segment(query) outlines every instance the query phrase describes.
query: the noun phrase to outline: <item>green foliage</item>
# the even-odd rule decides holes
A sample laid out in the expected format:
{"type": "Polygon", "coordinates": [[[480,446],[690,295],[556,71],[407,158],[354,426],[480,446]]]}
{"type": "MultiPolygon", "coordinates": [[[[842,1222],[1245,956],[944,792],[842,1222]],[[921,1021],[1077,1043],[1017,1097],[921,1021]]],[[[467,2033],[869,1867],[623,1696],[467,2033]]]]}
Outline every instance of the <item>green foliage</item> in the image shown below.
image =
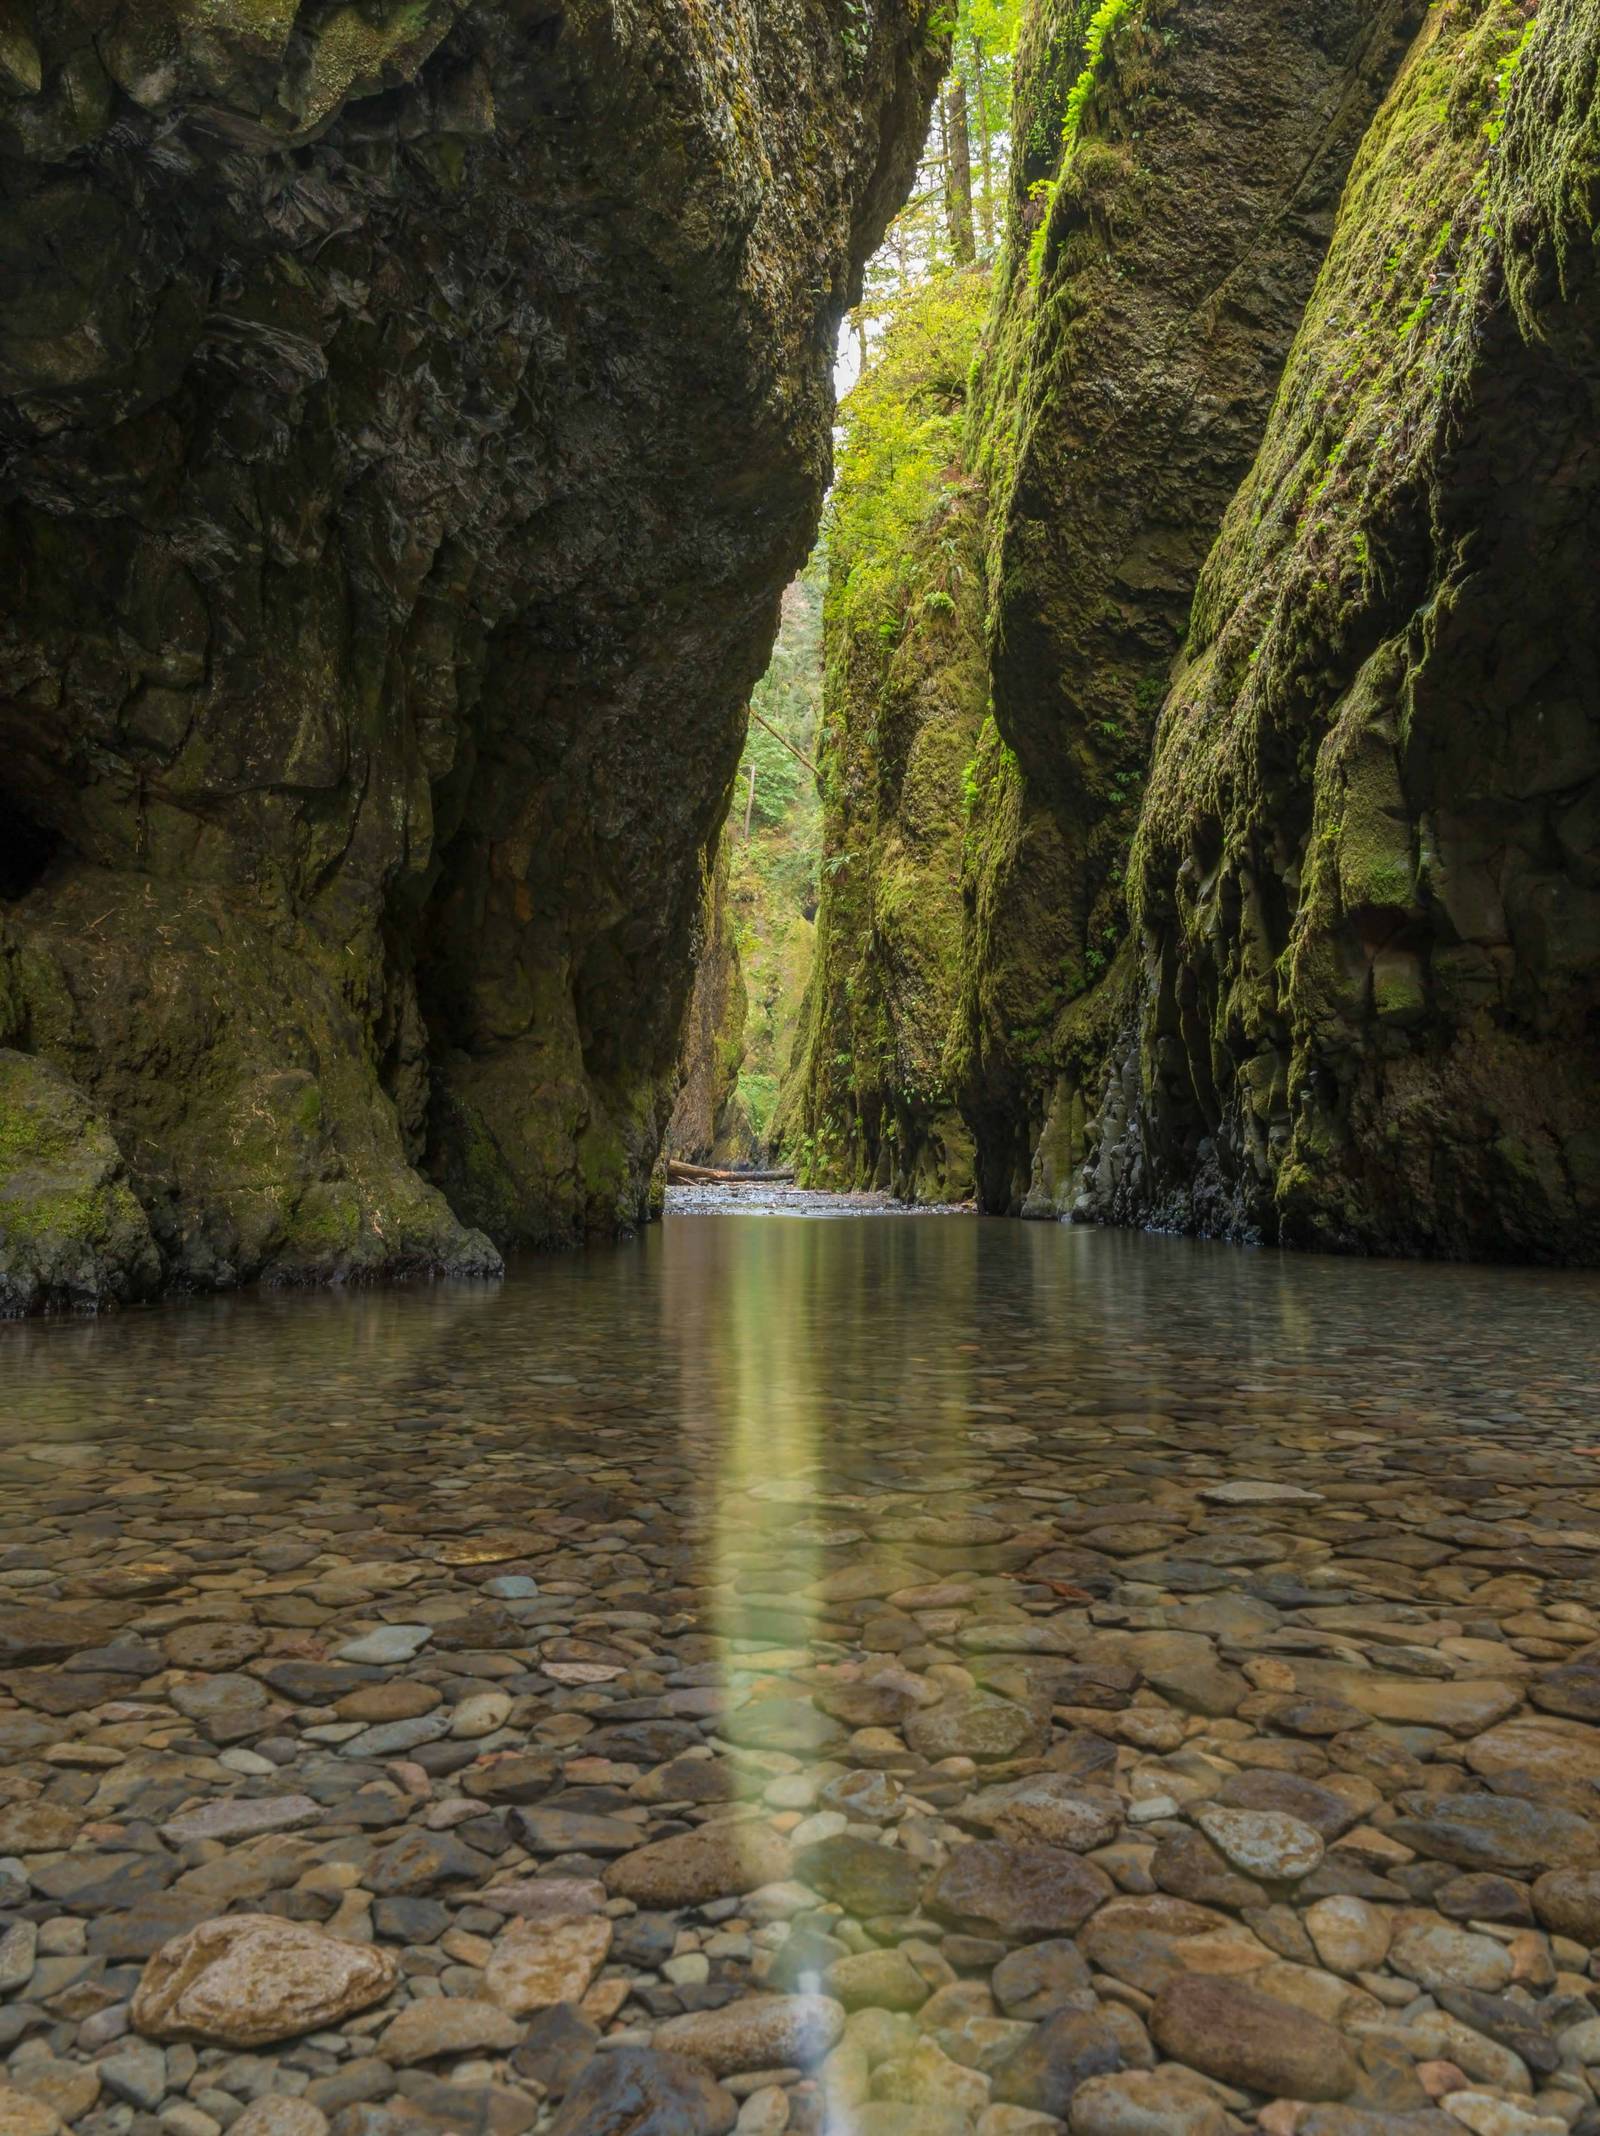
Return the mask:
{"type": "MultiPolygon", "coordinates": [[[[725,838],[730,858],[730,898],[748,1003],[737,1091],[759,1146],[767,1144],[810,970],[813,911],[817,902],[822,816],[815,780],[774,737],[752,722],[725,838]],[[758,777],[751,838],[742,837],[750,764],[758,777]]],[[[753,695],[752,704],[794,747],[810,758],[817,748],[821,706],[822,602],[827,559],[820,546],[784,599],[781,626],[769,668],[753,695]]]]}
{"type": "Polygon", "coordinates": [[[997,60],[1009,58],[1014,50],[1021,23],[1022,0],[962,0],[959,17],[959,28],[976,41],[987,57],[997,60]]]}
{"type": "Polygon", "coordinates": [[[972,268],[930,276],[901,293],[865,373],[843,405],[836,483],[825,524],[830,576],[825,607],[824,858],[813,978],[794,1059],[779,1102],[774,1135],[808,1182],[844,1187],[887,1183],[924,1198],[971,1190],[971,1145],[942,1069],[964,920],[960,893],[963,771],[983,701],[981,494],[962,463],[966,395],[990,298],[988,272],[972,268]]]}
{"type": "Polygon", "coordinates": [[[733,811],[742,822],[750,766],[756,771],[754,822],[767,827],[782,825],[805,801],[814,781],[794,752],[808,758],[814,750],[820,704],[821,641],[820,570],[815,570],[786,594],[784,619],[769,667],[752,695],[752,707],[769,725],[751,720],[733,811]],[[775,727],[782,741],[767,729],[775,727]]]}
{"type": "Polygon", "coordinates": [[[754,1128],[758,1139],[764,1142],[768,1134],[779,1095],[779,1079],[775,1074],[744,1068],[739,1074],[737,1087],[740,1101],[754,1128]]]}
{"type": "Polygon", "coordinates": [[[1067,95],[1061,128],[1062,160],[1053,176],[1037,181],[1029,190],[1040,211],[1027,253],[1027,277],[1030,288],[1037,290],[1042,279],[1051,217],[1059,190],[1077,145],[1083,117],[1094,90],[1110,36],[1127,17],[1135,0],[1101,0],[1084,31],[1084,64],[1067,95]]]}
{"type": "Polygon", "coordinates": [[[871,47],[872,23],[866,0],[842,0],[846,18],[840,34],[851,69],[859,69],[865,62],[871,47]]]}
{"type": "MultiPolygon", "coordinates": [[[[987,310],[987,274],[972,270],[939,276],[904,297],[889,326],[878,355],[841,410],[843,437],[824,533],[830,559],[829,628],[876,631],[888,646],[899,636],[909,595],[908,560],[945,494],[959,484],[958,458],[968,375],[987,310]]],[[[945,614],[954,610],[951,585],[939,583],[924,589],[928,607],[945,614]]]]}
{"type": "Polygon", "coordinates": [[[1029,288],[1037,292],[1041,282],[1048,243],[1049,223],[1058,189],[1058,178],[1037,181],[1030,189],[1030,197],[1039,209],[1038,219],[1029,243],[1026,264],[1026,275],[1029,288]]]}
{"type": "Polygon", "coordinates": [[[1526,24],[1515,46],[1505,56],[1494,77],[1494,106],[1484,123],[1484,131],[1491,146],[1497,145],[1504,130],[1508,102],[1513,81],[1539,27],[1539,21],[1537,16],[1526,24]]]}
{"type": "Polygon", "coordinates": [[[1075,144],[1083,114],[1095,86],[1096,76],[1110,36],[1129,13],[1134,0],[1103,0],[1089,22],[1085,35],[1085,63],[1068,96],[1062,129],[1063,144],[1069,149],[1075,144]]]}
{"type": "MultiPolygon", "coordinates": [[[[965,104],[972,229],[964,250],[952,241],[951,179],[961,166],[950,162],[950,145],[945,138],[946,98],[936,103],[922,161],[908,202],[893,221],[883,244],[867,265],[863,298],[852,318],[863,368],[886,322],[912,288],[966,260],[991,258],[1003,224],[1010,162],[1014,56],[1023,27],[1027,0],[943,0],[928,17],[928,37],[950,41],[946,97],[954,92],[965,104]]],[[[956,219],[964,225],[969,213],[963,206],[956,219]]]]}

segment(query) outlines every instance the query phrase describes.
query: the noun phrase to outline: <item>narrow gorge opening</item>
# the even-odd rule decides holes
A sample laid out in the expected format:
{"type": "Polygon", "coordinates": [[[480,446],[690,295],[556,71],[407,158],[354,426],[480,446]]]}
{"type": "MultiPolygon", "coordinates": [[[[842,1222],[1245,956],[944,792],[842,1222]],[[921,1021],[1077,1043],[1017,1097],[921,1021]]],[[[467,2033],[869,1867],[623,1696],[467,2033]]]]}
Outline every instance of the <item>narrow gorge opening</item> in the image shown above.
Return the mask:
{"type": "Polygon", "coordinates": [[[3,150],[13,305],[1,329],[11,601],[2,730],[52,763],[52,835],[13,805],[4,824],[8,991],[14,1074],[98,1119],[137,1279],[70,1235],[8,1284],[16,1304],[135,1297],[155,1265],[163,1288],[496,1269],[506,1251],[623,1236],[657,1213],[667,1157],[796,1172],[801,1187],[1344,1250],[1585,1261],[1597,1246],[1592,790],[1599,762],[1586,610],[1587,257],[1563,218],[1585,156],[1582,34],[1544,9],[1459,2],[1442,40],[1412,0],[1374,0],[1258,35],[1229,0],[978,0],[790,25],[701,26],[684,0],[626,26],[593,0],[522,19],[438,3],[344,35],[303,9],[262,44],[241,20],[170,52],[132,21],[92,63],[67,21],[34,31],[3,150]]]}

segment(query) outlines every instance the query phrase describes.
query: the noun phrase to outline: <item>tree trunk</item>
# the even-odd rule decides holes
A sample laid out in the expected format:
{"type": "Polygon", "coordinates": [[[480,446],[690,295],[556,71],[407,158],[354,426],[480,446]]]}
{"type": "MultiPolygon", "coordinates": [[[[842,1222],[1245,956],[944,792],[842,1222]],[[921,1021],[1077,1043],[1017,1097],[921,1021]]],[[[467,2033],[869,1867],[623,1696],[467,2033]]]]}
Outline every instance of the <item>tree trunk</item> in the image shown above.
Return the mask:
{"type": "Polygon", "coordinates": [[[974,35],[972,49],[982,180],[980,207],[980,222],[985,253],[992,253],[995,239],[993,143],[988,104],[988,81],[981,42],[974,35]]]}
{"type": "Polygon", "coordinates": [[[667,1165],[667,1184],[725,1184],[744,1185],[793,1182],[795,1175],[792,1169],[744,1172],[692,1164],[671,1158],[667,1165]]]}
{"type": "Polygon", "coordinates": [[[953,73],[947,81],[942,102],[946,158],[944,177],[947,225],[952,256],[958,265],[972,264],[976,253],[973,206],[971,146],[966,85],[959,75],[953,73]]]}
{"type": "Polygon", "coordinates": [[[748,844],[751,840],[757,775],[756,765],[753,758],[749,764],[748,787],[744,825],[744,843],[748,844]]]}

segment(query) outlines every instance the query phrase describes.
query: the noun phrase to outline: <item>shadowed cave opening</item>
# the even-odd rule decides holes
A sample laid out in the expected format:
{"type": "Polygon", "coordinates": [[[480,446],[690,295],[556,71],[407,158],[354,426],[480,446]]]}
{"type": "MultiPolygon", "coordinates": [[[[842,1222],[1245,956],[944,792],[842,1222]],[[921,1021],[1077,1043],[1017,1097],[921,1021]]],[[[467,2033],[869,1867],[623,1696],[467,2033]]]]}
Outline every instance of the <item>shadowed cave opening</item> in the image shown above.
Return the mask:
{"type": "Polygon", "coordinates": [[[16,797],[0,790],[0,901],[18,901],[40,881],[64,842],[59,832],[38,822],[16,797]]]}

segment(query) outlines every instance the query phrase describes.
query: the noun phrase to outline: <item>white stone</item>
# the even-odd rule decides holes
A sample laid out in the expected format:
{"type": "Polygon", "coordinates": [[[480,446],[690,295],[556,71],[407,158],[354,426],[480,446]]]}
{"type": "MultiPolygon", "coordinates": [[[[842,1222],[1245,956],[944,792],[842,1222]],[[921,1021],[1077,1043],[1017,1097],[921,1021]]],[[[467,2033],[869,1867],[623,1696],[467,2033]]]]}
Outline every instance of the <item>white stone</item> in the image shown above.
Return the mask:
{"type": "Polygon", "coordinates": [[[718,2076],[794,2065],[805,2069],[819,2063],[842,2033],[846,2015],[840,2003],[824,1995],[751,1995],[719,2008],[694,2012],[667,2021],[654,2033],[656,2047],[700,2061],[718,2076]]]}
{"type": "Polygon", "coordinates": [[[491,1690],[469,1696],[451,1710],[448,1733],[455,1739],[476,1740],[488,1735],[505,1725],[512,1709],[512,1698],[503,1691],[491,1690]]]}
{"type": "Polygon", "coordinates": [[[1410,1921],[1396,1932],[1387,1957],[1390,1969],[1432,1991],[1444,1987],[1461,1987],[1494,1994],[1506,1987],[1512,1978],[1514,1962],[1508,1949],[1492,1937],[1477,1935],[1448,1923],[1424,1921],[1410,1921]]]}
{"type": "Polygon", "coordinates": [[[1568,2136],[1568,2123],[1559,2118],[1540,2114],[1493,2094],[1474,2091],[1458,2091],[1444,2096],[1438,2103],[1448,2115],[1473,2132],[1473,2136],[1568,2136]]]}
{"type": "Polygon", "coordinates": [[[1322,1964],[1335,1973],[1351,1976],[1381,1968],[1388,1951],[1391,1931],[1389,1922],[1380,1910],[1366,1901],[1352,1895],[1337,1895],[1318,1900],[1306,1910],[1303,1920],[1322,1964]]]}
{"type": "Polygon", "coordinates": [[[412,1659],[433,1636],[433,1627],[421,1624],[396,1623],[384,1625],[347,1643],[337,1650],[336,1659],[358,1663],[381,1665],[403,1663],[412,1659]]]}
{"type": "Polygon", "coordinates": [[[327,2136],[328,2122],[326,2115],[308,2100],[277,2094],[256,2100],[230,2125],[229,2136],[327,2136]]]}
{"type": "Polygon", "coordinates": [[[788,2095],[779,2085],[766,2085],[750,2093],[741,2105],[737,2125],[738,2136],[780,2136],[789,2127],[790,2111],[788,2095]]]}
{"type": "Polygon", "coordinates": [[[255,2047],[322,2029],[387,1997],[399,1979],[399,1964],[390,1952],[338,1940],[320,1930],[273,1915],[237,1913],[209,1921],[166,1944],[150,1959],[130,2005],[134,2029],[158,2040],[192,2038],[237,2047],[255,2047]]]}
{"type": "Polygon", "coordinates": [[[38,1933],[34,1923],[22,1920],[15,1923],[0,1939],[0,1994],[8,1994],[26,1985],[33,1972],[38,1942],[38,1933]]]}
{"type": "Polygon", "coordinates": [[[847,1831],[849,1819],[838,1811],[822,1810],[804,1819],[789,1835],[791,1845],[798,1849],[815,1844],[847,1831]]]}
{"type": "Polygon", "coordinates": [[[580,2002],[606,1958],[614,1934],[611,1919],[598,1913],[539,1921],[517,1920],[499,1936],[485,1973],[485,1992],[496,2005],[512,2014],[523,2015],[558,2004],[580,2002]]]}
{"type": "Polygon", "coordinates": [[[160,1826],[161,1837],[175,1848],[197,1840],[225,1841],[296,1829],[317,1822],[324,1814],[322,1806],[304,1793],[277,1796],[213,1800],[181,1813],[160,1826]]]}
{"type": "Polygon", "coordinates": [[[1195,1812],[1195,1822],[1235,1867],[1250,1875],[1277,1881],[1295,1881],[1309,1874],[1322,1860],[1325,1850],[1323,1839],[1313,1828],[1287,1813],[1230,1808],[1220,1805],[1205,1805],[1195,1812]]]}
{"type": "Polygon", "coordinates": [[[694,1951],[670,1958],[661,1967],[662,1976],[675,1986],[703,1985],[710,1977],[710,1959],[704,1952],[694,1951]]]}

